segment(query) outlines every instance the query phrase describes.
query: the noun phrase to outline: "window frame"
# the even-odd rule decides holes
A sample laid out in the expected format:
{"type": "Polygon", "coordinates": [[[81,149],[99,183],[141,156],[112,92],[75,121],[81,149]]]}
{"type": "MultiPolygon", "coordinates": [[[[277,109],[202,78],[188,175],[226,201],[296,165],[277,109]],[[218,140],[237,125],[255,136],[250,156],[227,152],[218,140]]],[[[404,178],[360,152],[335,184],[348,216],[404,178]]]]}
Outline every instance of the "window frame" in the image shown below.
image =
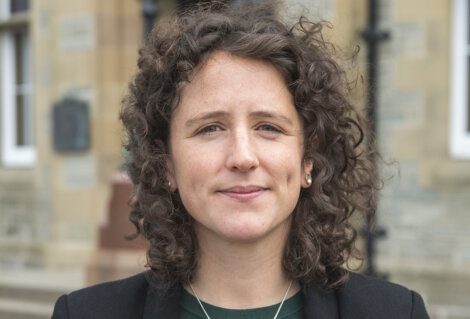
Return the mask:
{"type": "MultiPolygon", "coordinates": [[[[36,149],[34,144],[35,136],[33,126],[34,121],[33,92],[32,88],[31,67],[32,62],[30,33],[26,30],[26,37],[27,53],[29,50],[29,83],[23,84],[21,89],[23,92],[24,96],[29,96],[31,125],[32,125],[31,144],[27,145],[17,145],[17,124],[16,113],[17,109],[16,100],[18,85],[16,82],[15,67],[16,63],[14,37],[16,29],[7,27],[1,29],[0,36],[0,65],[2,70],[1,74],[0,101],[1,134],[0,138],[1,150],[1,165],[8,167],[30,167],[34,165],[36,161],[36,149]]],[[[11,18],[10,11],[9,0],[0,0],[0,22],[6,22],[11,18]]]]}
{"type": "Polygon", "coordinates": [[[470,159],[470,128],[469,118],[470,106],[469,95],[470,97],[469,86],[470,76],[468,75],[470,54],[470,36],[469,32],[470,26],[470,0],[453,0],[453,7],[452,17],[453,25],[452,31],[451,82],[451,88],[450,145],[450,152],[452,157],[459,160],[466,160],[470,159]]]}

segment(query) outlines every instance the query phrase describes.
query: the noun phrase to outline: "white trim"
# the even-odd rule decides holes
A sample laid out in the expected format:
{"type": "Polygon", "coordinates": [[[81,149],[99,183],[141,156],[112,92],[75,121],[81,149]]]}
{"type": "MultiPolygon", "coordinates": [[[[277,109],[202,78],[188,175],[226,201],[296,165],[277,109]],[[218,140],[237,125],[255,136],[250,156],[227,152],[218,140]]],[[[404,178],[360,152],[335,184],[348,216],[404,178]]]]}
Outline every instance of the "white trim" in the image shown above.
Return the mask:
{"type": "Polygon", "coordinates": [[[470,101],[467,101],[468,95],[469,82],[468,67],[468,58],[470,55],[468,40],[469,19],[470,20],[468,7],[470,0],[453,0],[453,8],[452,51],[452,56],[451,95],[450,150],[451,155],[456,159],[470,159],[470,133],[467,128],[470,123],[467,123],[468,119],[469,105],[470,101]]]}
{"type": "Polygon", "coordinates": [[[0,20],[4,20],[9,18],[11,14],[10,13],[10,1],[8,0],[0,0],[0,20]]]}
{"type": "Polygon", "coordinates": [[[1,119],[2,123],[1,140],[1,160],[3,165],[13,167],[28,167],[33,165],[36,160],[36,151],[34,145],[20,146],[16,145],[16,118],[15,102],[16,88],[14,54],[14,43],[12,32],[5,31],[0,37],[1,58],[0,65],[2,70],[1,74],[2,78],[1,97],[1,119]]]}

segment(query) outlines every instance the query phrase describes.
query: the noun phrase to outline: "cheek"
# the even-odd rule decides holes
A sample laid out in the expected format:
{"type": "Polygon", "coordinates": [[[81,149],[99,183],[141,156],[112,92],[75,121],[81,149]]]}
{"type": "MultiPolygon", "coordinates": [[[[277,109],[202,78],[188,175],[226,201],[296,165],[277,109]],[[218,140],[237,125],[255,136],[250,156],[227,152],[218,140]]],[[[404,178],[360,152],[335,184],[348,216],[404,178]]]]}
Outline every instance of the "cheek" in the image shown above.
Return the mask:
{"type": "Polygon", "coordinates": [[[177,186],[180,197],[186,210],[194,217],[194,212],[204,210],[204,200],[206,197],[207,183],[210,179],[207,177],[211,174],[207,171],[209,166],[204,164],[203,160],[196,158],[186,158],[185,160],[181,160],[176,167],[175,173],[177,186]]]}
{"type": "Polygon", "coordinates": [[[301,150],[295,147],[290,146],[285,148],[276,148],[270,152],[265,158],[268,167],[270,167],[273,175],[277,176],[278,179],[286,180],[288,184],[293,183],[298,181],[303,171],[302,166],[301,150]]]}
{"type": "Polygon", "coordinates": [[[175,164],[175,174],[177,182],[180,188],[193,188],[193,192],[199,190],[193,187],[200,185],[201,185],[208,181],[213,174],[214,170],[217,166],[215,156],[211,156],[199,150],[195,152],[184,152],[184,154],[174,154],[179,157],[175,164]]]}

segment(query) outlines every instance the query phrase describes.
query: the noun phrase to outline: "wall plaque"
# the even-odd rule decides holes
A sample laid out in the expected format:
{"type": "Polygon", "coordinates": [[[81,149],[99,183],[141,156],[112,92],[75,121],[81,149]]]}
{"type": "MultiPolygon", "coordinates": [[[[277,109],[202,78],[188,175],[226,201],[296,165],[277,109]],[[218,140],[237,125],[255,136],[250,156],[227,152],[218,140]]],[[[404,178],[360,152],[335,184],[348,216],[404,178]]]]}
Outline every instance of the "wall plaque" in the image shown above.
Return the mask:
{"type": "Polygon", "coordinates": [[[89,110],[88,103],[81,100],[70,98],[66,98],[54,105],[53,110],[53,143],[55,151],[81,151],[86,150],[90,147],[89,135],[90,137],[89,110]]]}

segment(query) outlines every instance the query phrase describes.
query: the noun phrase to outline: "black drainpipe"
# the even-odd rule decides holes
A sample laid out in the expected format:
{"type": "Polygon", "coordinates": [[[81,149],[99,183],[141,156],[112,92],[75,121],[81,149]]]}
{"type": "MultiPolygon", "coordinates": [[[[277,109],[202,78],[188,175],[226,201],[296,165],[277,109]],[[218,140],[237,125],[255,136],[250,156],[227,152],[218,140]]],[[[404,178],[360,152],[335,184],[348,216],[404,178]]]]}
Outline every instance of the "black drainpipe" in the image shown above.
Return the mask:
{"type": "MultiPolygon", "coordinates": [[[[368,23],[367,28],[360,34],[366,43],[367,53],[367,84],[368,88],[367,93],[367,115],[371,125],[371,135],[374,139],[377,135],[377,117],[376,113],[377,107],[377,80],[379,71],[378,60],[378,50],[380,43],[390,38],[390,33],[387,31],[382,31],[378,29],[378,0],[368,0],[368,23]]],[[[372,231],[371,221],[367,218],[365,227],[362,232],[366,240],[367,266],[365,273],[372,276],[379,277],[386,277],[385,275],[377,273],[374,262],[375,248],[375,240],[386,235],[386,230],[382,227],[378,226],[372,231]]]]}

